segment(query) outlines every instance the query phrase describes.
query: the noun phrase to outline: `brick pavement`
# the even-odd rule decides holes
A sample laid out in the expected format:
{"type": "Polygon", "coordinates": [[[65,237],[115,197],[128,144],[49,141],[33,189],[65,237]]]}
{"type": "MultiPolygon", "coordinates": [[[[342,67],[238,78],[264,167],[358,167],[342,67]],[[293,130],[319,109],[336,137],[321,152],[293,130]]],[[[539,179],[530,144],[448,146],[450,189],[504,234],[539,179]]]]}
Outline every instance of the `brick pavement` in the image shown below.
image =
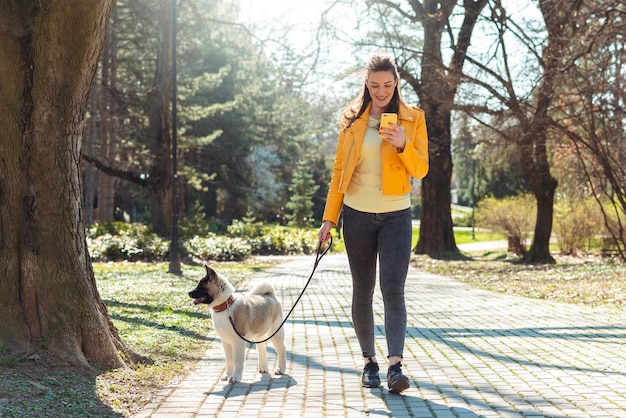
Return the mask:
{"type": "MultiPolygon", "coordinates": [[[[626,417],[626,312],[519,298],[475,289],[446,278],[410,269],[407,285],[408,325],[403,371],[412,379],[411,388],[401,395],[389,394],[386,388],[386,367],[381,366],[382,387],[375,389],[362,388],[359,381],[362,364],[359,347],[350,322],[350,277],[345,255],[328,255],[323,258],[307,291],[286,324],[288,373],[282,376],[255,373],[256,349],[250,346],[242,383],[232,385],[218,380],[224,369],[224,356],[219,339],[215,339],[193,373],[180,384],[158,394],[157,400],[136,416],[157,418],[176,417],[380,417],[626,417]]],[[[256,276],[255,280],[273,281],[286,313],[309,277],[313,262],[313,257],[293,257],[270,271],[256,276]]],[[[385,345],[381,316],[377,316],[377,340],[379,359],[384,359],[385,345]]],[[[374,310],[382,314],[382,301],[377,288],[374,310]]],[[[271,366],[276,356],[270,344],[268,356],[271,366]]]]}

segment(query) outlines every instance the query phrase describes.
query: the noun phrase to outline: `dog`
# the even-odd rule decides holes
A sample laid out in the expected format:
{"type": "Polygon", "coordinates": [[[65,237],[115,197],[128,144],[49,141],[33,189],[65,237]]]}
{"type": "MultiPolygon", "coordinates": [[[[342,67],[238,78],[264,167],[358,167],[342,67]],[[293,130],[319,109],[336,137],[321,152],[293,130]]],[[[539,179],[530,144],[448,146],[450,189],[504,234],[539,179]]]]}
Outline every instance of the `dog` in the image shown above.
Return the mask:
{"type": "MultiPolygon", "coordinates": [[[[261,283],[252,288],[247,294],[237,294],[232,284],[213,269],[205,265],[206,274],[199,282],[196,288],[189,292],[189,296],[194,299],[194,305],[207,304],[212,311],[213,325],[222,342],[226,359],[226,371],[221,380],[236,383],[241,381],[245,362],[245,342],[233,328],[233,324],[241,335],[250,341],[264,340],[281,326],[283,319],[282,307],[271,284],[267,283],[261,283]],[[233,321],[232,325],[229,316],[233,321]]],[[[282,327],[270,340],[275,348],[277,355],[277,363],[274,373],[281,376],[286,370],[286,354],[284,329],[282,327]]],[[[267,362],[266,343],[258,343],[257,347],[258,351],[258,371],[265,374],[269,371],[267,362]]]]}

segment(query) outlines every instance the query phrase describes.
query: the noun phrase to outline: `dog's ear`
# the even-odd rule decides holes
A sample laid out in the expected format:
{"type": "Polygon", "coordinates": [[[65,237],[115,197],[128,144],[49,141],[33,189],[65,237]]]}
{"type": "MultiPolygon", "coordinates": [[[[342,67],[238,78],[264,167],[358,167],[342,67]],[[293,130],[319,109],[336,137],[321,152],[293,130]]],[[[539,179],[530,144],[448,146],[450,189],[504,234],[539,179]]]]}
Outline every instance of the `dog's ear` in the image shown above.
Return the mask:
{"type": "Polygon", "coordinates": [[[215,270],[214,270],[206,264],[204,264],[204,265],[206,272],[206,276],[210,279],[214,278],[216,275],[216,274],[215,270]]]}

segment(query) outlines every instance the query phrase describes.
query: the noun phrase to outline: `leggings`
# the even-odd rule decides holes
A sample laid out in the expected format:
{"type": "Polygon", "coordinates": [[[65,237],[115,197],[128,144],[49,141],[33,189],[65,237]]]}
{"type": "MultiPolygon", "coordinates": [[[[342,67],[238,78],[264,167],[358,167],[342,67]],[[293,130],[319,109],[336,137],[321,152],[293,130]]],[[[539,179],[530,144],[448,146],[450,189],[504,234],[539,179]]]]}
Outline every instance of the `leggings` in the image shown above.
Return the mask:
{"type": "Polygon", "coordinates": [[[377,259],[380,263],[379,281],[384,303],[384,319],[388,356],[403,356],[407,317],[404,293],[405,285],[411,253],[412,229],[410,209],[378,214],[358,211],[344,205],[343,210],[343,230],[347,254],[353,282],[352,317],[356,335],[364,357],[375,356],[374,331],[373,296],[376,283],[377,259]]]}

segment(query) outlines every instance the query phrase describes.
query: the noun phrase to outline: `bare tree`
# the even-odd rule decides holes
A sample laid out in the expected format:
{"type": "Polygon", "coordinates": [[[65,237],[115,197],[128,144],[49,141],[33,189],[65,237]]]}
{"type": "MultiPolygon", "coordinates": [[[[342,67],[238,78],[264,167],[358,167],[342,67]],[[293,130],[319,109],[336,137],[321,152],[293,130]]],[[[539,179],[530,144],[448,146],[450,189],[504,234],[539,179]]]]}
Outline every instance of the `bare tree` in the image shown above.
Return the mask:
{"type": "Polygon", "coordinates": [[[515,19],[515,13],[505,8],[500,0],[490,2],[490,21],[494,31],[494,47],[488,50],[480,59],[468,58],[468,62],[475,68],[466,74],[468,85],[482,87],[493,106],[470,103],[457,103],[457,108],[467,112],[478,118],[480,114],[487,115],[490,119],[482,122],[497,130],[503,137],[518,147],[518,157],[529,185],[537,202],[536,220],[531,248],[522,258],[528,263],[554,263],[549,248],[554,211],[554,201],[557,182],[550,170],[549,140],[553,119],[553,113],[559,93],[559,88],[564,81],[564,72],[576,58],[569,46],[578,34],[578,18],[583,0],[540,0],[538,4],[543,23],[542,27],[523,27],[515,19]],[[531,64],[526,64],[524,68],[527,72],[515,71],[515,61],[519,61],[519,51],[524,51],[527,60],[533,59],[531,64]],[[517,129],[509,129],[513,123],[517,129]]]}
{"type": "Polygon", "coordinates": [[[617,4],[613,2],[603,1],[586,5],[578,24],[583,35],[578,42],[571,43],[570,48],[576,59],[565,71],[565,81],[559,90],[557,106],[554,116],[554,124],[572,144],[583,172],[603,213],[607,231],[622,258],[626,259],[626,166],[626,144],[624,144],[626,119],[626,49],[624,42],[626,35],[626,3],[617,4]]]}
{"type": "Polygon", "coordinates": [[[51,0],[47,2],[0,1],[0,60],[3,70],[0,75],[0,263],[0,317],[4,319],[0,325],[0,341],[16,352],[27,352],[44,349],[49,353],[72,364],[86,366],[120,367],[125,364],[120,352],[132,360],[140,360],[121,340],[98,293],[86,243],[81,191],[80,160],[84,118],[91,84],[98,63],[113,2],[109,0],[51,0]]]}

